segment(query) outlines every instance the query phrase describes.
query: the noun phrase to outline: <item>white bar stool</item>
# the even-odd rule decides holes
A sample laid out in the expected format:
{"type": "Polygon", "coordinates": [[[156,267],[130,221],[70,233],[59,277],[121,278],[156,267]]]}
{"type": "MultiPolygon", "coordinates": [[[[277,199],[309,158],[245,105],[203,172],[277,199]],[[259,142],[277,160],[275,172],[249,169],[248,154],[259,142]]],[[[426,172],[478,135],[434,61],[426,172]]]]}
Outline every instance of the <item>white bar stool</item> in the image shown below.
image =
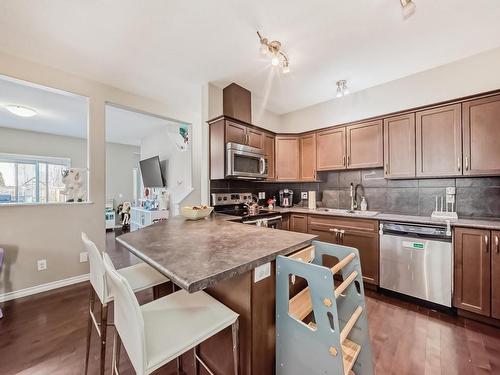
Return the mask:
{"type": "Polygon", "coordinates": [[[206,293],[202,291],[191,294],[183,290],[171,294],[146,304],[140,306],[128,281],[114,269],[112,262],[108,255],[103,253],[104,263],[109,287],[115,297],[114,306],[115,331],[113,357],[112,374],[118,373],[118,366],[121,341],[138,375],[144,375],[149,374],[188,351],[194,348],[195,374],[198,374],[198,361],[210,374],[214,374],[197,354],[197,347],[202,342],[228,327],[232,327],[234,374],[239,374],[239,367],[238,314],[233,311],[206,293]]]}
{"type": "MultiPolygon", "coordinates": [[[[88,253],[90,266],[90,283],[89,312],[84,373],[86,375],[88,371],[90,344],[92,330],[92,326],[95,326],[97,333],[101,340],[100,359],[100,374],[103,375],[105,367],[106,337],[108,321],[108,303],[113,301],[113,295],[109,292],[106,284],[105,271],[102,255],[96,246],[88,237],[85,233],[82,233],[82,240],[88,253]],[[95,297],[96,293],[101,306],[101,313],[100,324],[97,320],[94,314],[95,297]]],[[[116,271],[129,282],[133,291],[137,292],[163,284],[170,280],[145,263],[140,263],[132,266],[123,268],[116,271]]],[[[156,299],[157,294],[155,290],[154,295],[156,299]]]]}

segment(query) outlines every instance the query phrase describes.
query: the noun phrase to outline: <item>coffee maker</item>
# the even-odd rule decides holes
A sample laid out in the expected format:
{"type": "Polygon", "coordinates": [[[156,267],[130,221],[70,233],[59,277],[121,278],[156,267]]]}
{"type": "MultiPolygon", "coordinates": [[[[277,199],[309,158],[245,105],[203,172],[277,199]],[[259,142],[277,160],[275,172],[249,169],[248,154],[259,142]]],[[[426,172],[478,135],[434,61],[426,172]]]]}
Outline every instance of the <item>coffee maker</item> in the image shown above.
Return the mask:
{"type": "Polygon", "coordinates": [[[293,191],[290,189],[284,189],[279,191],[279,206],[284,208],[288,207],[292,207],[293,203],[293,191]]]}

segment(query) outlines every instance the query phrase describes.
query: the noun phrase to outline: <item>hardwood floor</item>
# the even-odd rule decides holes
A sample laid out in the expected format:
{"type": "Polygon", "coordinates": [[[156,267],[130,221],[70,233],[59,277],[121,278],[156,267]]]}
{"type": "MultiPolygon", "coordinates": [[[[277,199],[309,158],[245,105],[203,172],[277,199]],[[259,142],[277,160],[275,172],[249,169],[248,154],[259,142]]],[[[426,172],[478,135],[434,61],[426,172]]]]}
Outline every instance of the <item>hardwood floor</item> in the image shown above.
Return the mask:
{"type": "MultiPolygon", "coordinates": [[[[462,318],[435,311],[367,290],[367,304],[371,341],[376,374],[383,375],[422,374],[463,375],[500,374],[500,329],[462,318]]],[[[88,299],[88,282],[8,302],[3,305],[5,318],[0,319],[0,374],[55,374],[59,375],[81,374],[83,370],[88,299]]],[[[123,266],[137,261],[124,250],[114,249],[114,242],[110,236],[108,251],[116,263],[123,266]]],[[[94,333],[92,341],[91,358],[89,374],[98,373],[98,342],[94,333]]],[[[134,373],[123,349],[121,363],[121,375],[134,373]]],[[[154,374],[170,374],[175,372],[175,366],[172,364],[154,374]]],[[[146,292],[139,295],[139,301],[144,302],[152,300],[152,292],[146,292]]],[[[110,374],[111,345],[109,345],[107,367],[110,374]]],[[[112,340],[113,328],[108,330],[108,340],[112,340]]],[[[187,370],[190,364],[184,363],[187,370]]]]}

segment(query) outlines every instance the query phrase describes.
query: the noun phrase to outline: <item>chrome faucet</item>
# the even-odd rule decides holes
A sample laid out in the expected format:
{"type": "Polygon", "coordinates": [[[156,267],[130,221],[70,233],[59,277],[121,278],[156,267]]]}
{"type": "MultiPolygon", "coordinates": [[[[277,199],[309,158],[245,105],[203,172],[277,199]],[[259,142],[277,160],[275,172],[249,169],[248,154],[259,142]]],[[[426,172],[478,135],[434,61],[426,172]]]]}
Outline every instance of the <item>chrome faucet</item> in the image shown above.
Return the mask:
{"type": "Polygon", "coordinates": [[[353,211],[357,209],[358,207],[357,201],[356,201],[355,197],[356,193],[355,188],[353,183],[351,181],[350,186],[350,196],[351,200],[350,207],[350,211],[353,211]]]}

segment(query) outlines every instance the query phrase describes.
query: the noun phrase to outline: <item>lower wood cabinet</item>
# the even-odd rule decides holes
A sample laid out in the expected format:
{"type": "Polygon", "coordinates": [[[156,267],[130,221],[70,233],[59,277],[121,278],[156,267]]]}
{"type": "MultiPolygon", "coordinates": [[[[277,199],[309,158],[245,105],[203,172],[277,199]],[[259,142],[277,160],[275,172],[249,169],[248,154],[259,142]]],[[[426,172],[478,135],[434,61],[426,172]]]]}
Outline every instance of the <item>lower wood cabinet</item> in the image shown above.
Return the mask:
{"type": "Polygon", "coordinates": [[[290,215],[288,214],[282,214],[282,218],[281,229],[284,230],[290,230],[290,215]]]}
{"type": "Polygon", "coordinates": [[[500,231],[492,231],[491,234],[491,285],[492,288],[491,293],[492,302],[491,315],[493,318],[500,319],[500,231]]]}
{"type": "Polygon", "coordinates": [[[308,222],[308,233],[318,235],[318,240],[333,243],[354,247],[359,251],[364,283],[379,285],[379,246],[378,221],[374,220],[343,218],[338,218],[316,215],[309,215],[308,222]]]}
{"type": "Polygon", "coordinates": [[[490,231],[484,230],[465,228],[455,228],[454,235],[454,294],[453,303],[455,307],[485,316],[490,316],[491,312],[491,280],[490,231]]]}
{"type": "Polygon", "coordinates": [[[296,214],[292,213],[290,216],[290,230],[295,232],[306,233],[308,232],[308,219],[306,214],[296,214]]]}

